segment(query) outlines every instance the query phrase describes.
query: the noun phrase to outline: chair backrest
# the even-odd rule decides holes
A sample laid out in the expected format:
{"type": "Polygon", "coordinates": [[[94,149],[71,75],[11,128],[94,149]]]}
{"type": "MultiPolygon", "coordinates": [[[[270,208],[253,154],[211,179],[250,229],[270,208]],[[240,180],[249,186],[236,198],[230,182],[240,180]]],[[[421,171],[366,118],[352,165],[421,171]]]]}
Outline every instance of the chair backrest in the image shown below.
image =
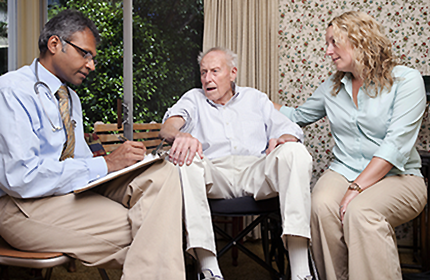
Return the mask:
{"type": "MultiPolygon", "coordinates": [[[[162,141],[158,135],[161,128],[161,123],[133,123],[133,140],[138,141],[142,141],[145,145],[148,151],[151,151],[157,147],[162,141]]],[[[121,141],[119,137],[123,136],[123,128],[118,129],[117,124],[107,124],[96,122],[94,125],[94,131],[97,135],[103,146],[106,152],[111,152],[121,145],[121,141]]]]}

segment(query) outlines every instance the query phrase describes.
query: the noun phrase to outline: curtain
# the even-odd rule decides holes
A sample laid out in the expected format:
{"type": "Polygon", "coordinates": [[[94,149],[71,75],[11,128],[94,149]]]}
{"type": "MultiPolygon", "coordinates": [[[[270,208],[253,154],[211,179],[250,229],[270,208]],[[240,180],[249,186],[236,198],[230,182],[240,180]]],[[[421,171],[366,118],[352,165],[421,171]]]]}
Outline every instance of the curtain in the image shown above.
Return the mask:
{"type": "Polygon", "coordinates": [[[13,70],[17,69],[25,65],[31,64],[35,58],[39,56],[38,39],[41,31],[46,21],[46,10],[47,4],[45,0],[18,0],[16,3],[16,15],[12,15],[16,21],[16,46],[9,45],[10,49],[15,47],[16,59],[16,64],[13,70]]]}
{"type": "Polygon", "coordinates": [[[204,18],[203,51],[206,51],[212,47],[222,47],[230,49],[238,55],[238,74],[236,82],[239,86],[247,86],[256,88],[263,92],[267,93],[271,100],[277,102],[279,97],[278,91],[279,87],[278,82],[278,37],[277,33],[278,25],[278,1],[268,0],[204,0],[204,18]]]}

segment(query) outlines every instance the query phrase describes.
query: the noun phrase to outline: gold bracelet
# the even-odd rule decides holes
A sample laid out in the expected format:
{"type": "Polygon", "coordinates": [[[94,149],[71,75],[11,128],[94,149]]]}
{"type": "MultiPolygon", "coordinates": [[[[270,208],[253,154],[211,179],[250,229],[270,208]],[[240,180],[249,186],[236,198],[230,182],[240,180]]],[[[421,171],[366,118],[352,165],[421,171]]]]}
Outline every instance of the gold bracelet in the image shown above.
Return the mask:
{"type": "Polygon", "coordinates": [[[351,190],[355,190],[359,192],[360,194],[363,190],[356,182],[352,182],[349,186],[348,188],[351,190]]]}

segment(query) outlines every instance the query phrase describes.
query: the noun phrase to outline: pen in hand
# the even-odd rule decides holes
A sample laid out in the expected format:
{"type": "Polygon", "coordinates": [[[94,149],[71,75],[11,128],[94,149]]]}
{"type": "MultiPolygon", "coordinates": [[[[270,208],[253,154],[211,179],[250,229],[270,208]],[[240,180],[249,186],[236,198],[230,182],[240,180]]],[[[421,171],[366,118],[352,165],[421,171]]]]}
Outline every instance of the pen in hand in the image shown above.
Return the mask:
{"type": "Polygon", "coordinates": [[[121,142],[125,142],[129,140],[128,139],[121,135],[117,135],[117,137],[121,142]]]}
{"type": "MultiPolygon", "coordinates": [[[[127,138],[122,135],[117,135],[118,140],[122,142],[123,143],[130,140],[127,139],[127,138]]],[[[146,152],[146,148],[144,147],[143,148],[146,152]]]]}

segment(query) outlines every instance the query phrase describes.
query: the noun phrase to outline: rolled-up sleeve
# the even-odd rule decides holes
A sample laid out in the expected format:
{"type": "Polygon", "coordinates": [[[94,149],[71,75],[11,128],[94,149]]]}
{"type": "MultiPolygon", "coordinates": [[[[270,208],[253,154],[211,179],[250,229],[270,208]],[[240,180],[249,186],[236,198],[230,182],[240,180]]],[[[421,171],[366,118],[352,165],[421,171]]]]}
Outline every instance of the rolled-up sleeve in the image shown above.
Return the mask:
{"type": "Polygon", "coordinates": [[[183,132],[190,132],[194,128],[196,119],[197,110],[196,105],[197,107],[197,102],[194,97],[191,91],[195,91],[194,89],[189,91],[182,96],[177,103],[167,110],[163,118],[163,123],[170,117],[178,116],[183,118],[185,122],[184,126],[180,129],[182,133],[183,132]]]}
{"type": "Polygon", "coordinates": [[[402,76],[398,77],[398,81],[395,99],[393,107],[392,117],[388,127],[386,136],[377,151],[373,156],[382,158],[393,164],[398,170],[405,171],[404,167],[408,160],[411,152],[415,144],[420,128],[426,104],[426,97],[424,85],[422,78],[419,72],[410,68],[409,71],[405,71],[402,76]]]}
{"type": "Polygon", "coordinates": [[[269,118],[266,122],[268,125],[268,130],[269,138],[278,138],[285,134],[289,134],[294,136],[303,143],[304,139],[304,134],[301,128],[297,124],[293,122],[287,117],[275,109],[274,109],[272,104],[268,104],[266,109],[265,110],[269,112],[269,118]]]}

